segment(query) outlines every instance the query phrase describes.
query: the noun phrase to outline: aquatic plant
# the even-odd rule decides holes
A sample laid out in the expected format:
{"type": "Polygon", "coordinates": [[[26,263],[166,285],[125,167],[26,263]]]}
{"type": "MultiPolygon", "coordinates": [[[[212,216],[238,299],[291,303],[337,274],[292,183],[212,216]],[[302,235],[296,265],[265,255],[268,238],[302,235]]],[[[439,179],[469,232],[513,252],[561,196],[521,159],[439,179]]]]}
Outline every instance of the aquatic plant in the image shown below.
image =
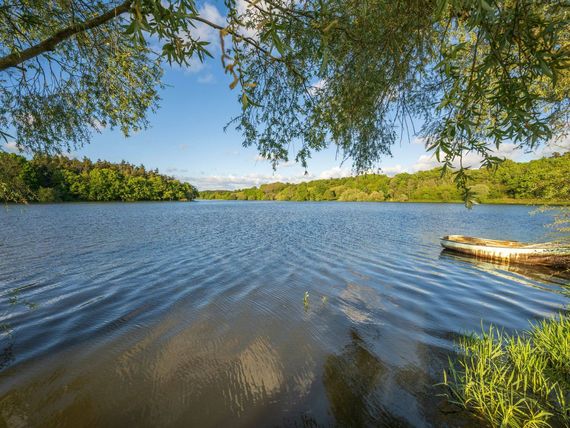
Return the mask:
{"type": "Polygon", "coordinates": [[[530,330],[510,336],[492,325],[479,336],[475,335],[464,337],[458,343],[460,354],[456,362],[450,361],[449,372],[445,371],[443,384],[447,389],[446,396],[452,402],[473,412],[493,426],[510,427],[531,427],[570,426],[570,316],[561,315],[556,318],[539,322],[531,326],[530,330]]]}
{"type": "Polygon", "coordinates": [[[304,306],[305,310],[307,310],[309,306],[309,292],[307,291],[305,291],[303,301],[304,306]]]}
{"type": "Polygon", "coordinates": [[[38,308],[38,304],[27,299],[21,298],[20,294],[24,287],[17,287],[9,291],[8,295],[9,299],[8,298],[9,304],[14,306],[20,304],[24,305],[30,310],[38,308]]]}

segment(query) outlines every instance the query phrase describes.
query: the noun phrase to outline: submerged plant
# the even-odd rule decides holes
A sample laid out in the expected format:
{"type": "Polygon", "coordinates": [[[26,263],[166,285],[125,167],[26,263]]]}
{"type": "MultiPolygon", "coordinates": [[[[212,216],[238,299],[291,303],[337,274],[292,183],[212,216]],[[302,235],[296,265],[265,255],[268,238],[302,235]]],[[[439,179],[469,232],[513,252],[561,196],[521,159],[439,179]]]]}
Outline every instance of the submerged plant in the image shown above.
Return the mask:
{"type": "Polygon", "coordinates": [[[305,291],[303,301],[304,306],[305,310],[307,310],[309,306],[309,292],[307,291],[305,291]]]}
{"type": "Polygon", "coordinates": [[[447,387],[447,396],[450,401],[473,412],[493,426],[510,427],[535,427],[566,426],[570,425],[570,316],[562,315],[556,318],[539,322],[523,333],[510,336],[490,325],[488,331],[483,330],[480,336],[472,335],[459,340],[460,356],[456,362],[450,361],[449,372],[445,371],[443,384],[447,387]]]}
{"type": "Polygon", "coordinates": [[[34,302],[30,301],[26,299],[22,299],[20,296],[22,289],[23,288],[19,287],[11,290],[8,295],[9,297],[9,301],[10,305],[16,305],[21,304],[25,306],[30,310],[38,308],[38,304],[34,302]]]}

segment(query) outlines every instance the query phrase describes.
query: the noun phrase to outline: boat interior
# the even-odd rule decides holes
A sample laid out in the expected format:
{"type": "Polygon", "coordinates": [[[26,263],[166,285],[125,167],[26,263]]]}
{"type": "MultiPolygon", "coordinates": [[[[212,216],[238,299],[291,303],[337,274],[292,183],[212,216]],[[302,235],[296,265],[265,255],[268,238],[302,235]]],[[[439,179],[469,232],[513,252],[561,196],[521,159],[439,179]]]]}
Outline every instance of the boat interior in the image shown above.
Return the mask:
{"type": "Polygon", "coordinates": [[[532,244],[516,241],[512,241],[496,240],[481,238],[472,237],[460,235],[446,235],[442,239],[455,242],[476,245],[492,247],[502,247],[521,248],[530,246],[532,244]]]}

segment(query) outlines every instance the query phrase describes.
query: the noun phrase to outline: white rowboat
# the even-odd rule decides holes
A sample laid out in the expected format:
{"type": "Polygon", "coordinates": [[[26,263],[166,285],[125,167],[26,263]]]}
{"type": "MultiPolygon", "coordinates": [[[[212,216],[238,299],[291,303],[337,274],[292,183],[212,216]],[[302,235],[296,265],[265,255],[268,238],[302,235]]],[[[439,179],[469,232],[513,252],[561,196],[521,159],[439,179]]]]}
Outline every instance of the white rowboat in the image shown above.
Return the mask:
{"type": "Polygon", "coordinates": [[[504,262],[552,266],[570,266],[570,247],[553,243],[532,244],[515,241],[504,241],[458,235],[448,235],[441,238],[441,245],[446,249],[480,258],[504,262]]]}

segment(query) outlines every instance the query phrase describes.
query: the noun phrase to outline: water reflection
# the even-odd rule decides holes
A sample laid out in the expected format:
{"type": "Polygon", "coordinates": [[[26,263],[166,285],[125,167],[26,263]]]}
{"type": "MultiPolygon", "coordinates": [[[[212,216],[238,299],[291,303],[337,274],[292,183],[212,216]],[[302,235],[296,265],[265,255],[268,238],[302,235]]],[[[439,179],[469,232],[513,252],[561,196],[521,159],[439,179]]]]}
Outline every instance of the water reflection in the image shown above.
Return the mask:
{"type": "Polygon", "coordinates": [[[405,421],[387,411],[381,404],[380,398],[377,393],[383,377],[387,374],[387,369],[381,360],[367,349],[364,342],[357,331],[353,329],[350,333],[351,341],[340,355],[331,355],[325,360],[323,380],[332,413],[338,426],[386,426],[395,427],[408,425],[405,421]]]}
{"type": "Polygon", "coordinates": [[[492,273],[496,275],[528,285],[535,286],[536,283],[546,283],[559,286],[562,286],[562,292],[567,295],[570,294],[570,268],[553,267],[534,265],[512,264],[499,261],[492,261],[485,259],[459,254],[445,249],[440,253],[440,259],[468,264],[482,271],[492,273]]]}
{"type": "Polygon", "coordinates": [[[11,319],[18,315],[18,310],[23,311],[36,309],[38,305],[34,302],[22,295],[30,286],[23,286],[10,289],[0,295],[2,299],[0,306],[1,315],[0,316],[0,371],[9,366],[14,360],[15,330],[11,319]]]}
{"type": "Polygon", "coordinates": [[[339,295],[341,301],[340,306],[341,311],[353,322],[359,324],[378,322],[373,318],[374,311],[381,310],[384,305],[377,291],[372,288],[353,282],[348,282],[346,286],[339,295]]]}
{"type": "Polygon", "coordinates": [[[4,369],[6,367],[10,364],[11,364],[14,359],[14,355],[13,350],[14,344],[13,342],[10,342],[0,345],[1,350],[0,353],[0,370],[4,369]]]}
{"type": "MultiPolygon", "coordinates": [[[[367,335],[351,328],[349,342],[340,353],[327,356],[323,370],[323,381],[330,410],[334,419],[334,426],[345,427],[373,426],[378,427],[410,427],[421,426],[474,428],[480,426],[480,420],[469,412],[448,402],[443,395],[444,389],[438,385],[441,381],[441,374],[448,364],[449,358],[454,359],[454,351],[436,346],[419,343],[410,352],[415,362],[399,366],[382,359],[371,349],[378,345],[377,340],[366,340],[367,335]]],[[[440,332],[449,341],[456,341],[460,335],[448,332],[440,332]]]]}

